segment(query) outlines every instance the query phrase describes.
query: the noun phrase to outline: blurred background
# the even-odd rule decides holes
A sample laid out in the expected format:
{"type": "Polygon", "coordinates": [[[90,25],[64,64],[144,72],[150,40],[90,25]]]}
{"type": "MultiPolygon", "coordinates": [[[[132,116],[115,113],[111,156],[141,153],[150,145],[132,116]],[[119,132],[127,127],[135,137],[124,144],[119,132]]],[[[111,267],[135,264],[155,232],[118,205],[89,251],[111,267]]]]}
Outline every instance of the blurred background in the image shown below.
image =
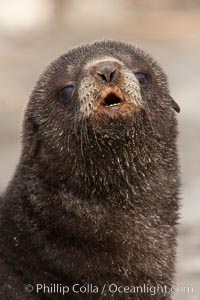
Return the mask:
{"type": "Polygon", "coordinates": [[[0,193],[4,190],[12,175],[19,157],[21,121],[24,107],[35,82],[45,67],[54,58],[78,44],[103,38],[110,38],[133,42],[148,51],[158,60],[165,70],[168,76],[171,89],[171,94],[181,107],[181,112],[178,116],[180,133],[179,142],[180,161],[182,178],[182,204],[178,246],[177,279],[177,285],[188,285],[193,287],[194,293],[177,293],[173,298],[177,300],[200,300],[200,188],[200,70],[200,0],[194,0],[139,0],[97,0],[0,0],[0,6],[0,148],[0,193]]]}

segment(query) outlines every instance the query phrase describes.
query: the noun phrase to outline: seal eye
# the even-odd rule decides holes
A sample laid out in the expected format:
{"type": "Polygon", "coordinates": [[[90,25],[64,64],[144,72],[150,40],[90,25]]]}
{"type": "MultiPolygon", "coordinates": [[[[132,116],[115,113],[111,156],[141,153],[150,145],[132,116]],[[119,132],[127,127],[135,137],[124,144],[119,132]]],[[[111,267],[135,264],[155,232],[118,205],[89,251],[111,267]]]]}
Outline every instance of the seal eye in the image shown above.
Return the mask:
{"type": "Polygon", "coordinates": [[[134,72],[135,76],[139,82],[142,87],[147,87],[149,82],[149,79],[147,74],[142,72],[135,72],[135,74],[134,72]]]}
{"type": "Polygon", "coordinates": [[[68,104],[70,101],[72,97],[74,89],[74,86],[72,85],[68,85],[64,87],[59,91],[58,97],[59,101],[65,104],[68,104]]]}

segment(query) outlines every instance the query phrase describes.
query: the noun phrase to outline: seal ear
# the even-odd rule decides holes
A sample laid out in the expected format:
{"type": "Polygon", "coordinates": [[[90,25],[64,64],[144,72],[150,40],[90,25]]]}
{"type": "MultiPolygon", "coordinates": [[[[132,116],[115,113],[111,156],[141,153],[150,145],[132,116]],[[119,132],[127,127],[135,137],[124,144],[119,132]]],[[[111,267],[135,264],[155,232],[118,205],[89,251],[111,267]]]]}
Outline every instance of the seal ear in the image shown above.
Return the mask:
{"type": "Polygon", "coordinates": [[[25,155],[29,157],[33,158],[36,156],[40,146],[40,142],[38,134],[38,126],[34,121],[32,117],[27,117],[24,123],[23,142],[25,150],[25,155]]]}
{"type": "Polygon", "coordinates": [[[178,113],[180,113],[180,107],[173,98],[169,95],[167,95],[169,99],[171,102],[172,108],[178,113]]]}
{"type": "Polygon", "coordinates": [[[38,125],[34,123],[32,125],[32,137],[30,149],[30,153],[31,157],[35,157],[37,154],[40,146],[40,142],[38,134],[38,125]]]}

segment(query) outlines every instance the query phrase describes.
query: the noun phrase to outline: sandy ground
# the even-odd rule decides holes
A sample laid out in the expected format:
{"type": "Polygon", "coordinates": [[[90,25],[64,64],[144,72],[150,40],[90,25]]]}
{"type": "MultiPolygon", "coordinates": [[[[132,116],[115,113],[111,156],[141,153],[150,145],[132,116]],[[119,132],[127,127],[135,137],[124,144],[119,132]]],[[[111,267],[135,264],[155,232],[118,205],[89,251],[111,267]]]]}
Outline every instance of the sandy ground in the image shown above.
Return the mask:
{"type": "MultiPolygon", "coordinates": [[[[178,245],[177,266],[177,286],[185,285],[193,287],[194,293],[177,293],[173,299],[180,300],[200,300],[200,294],[200,204],[199,197],[200,175],[200,120],[199,116],[200,102],[199,76],[200,56],[200,24],[196,11],[186,19],[186,35],[180,36],[174,28],[179,25],[179,33],[184,31],[181,25],[174,16],[170,14],[171,24],[166,16],[163,22],[164,38],[161,31],[156,31],[163,16],[158,18],[147,35],[145,29],[148,25],[148,19],[143,30],[137,25],[133,31],[130,13],[126,13],[122,20],[123,26],[111,23],[112,32],[107,33],[107,28],[100,29],[88,32],[87,27],[81,31],[76,30],[76,35],[72,35],[69,29],[59,31],[56,36],[50,32],[40,34],[28,39],[9,39],[1,34],[0,55],[1,59],[0,64],[1,69],[0,78],[1,87],[0,92],[0,192],[3,191],[11,177],[18,160],[20,151],[20,124],[24,105],[37,78],[47,64],[55,57],[78,43],[104,37],[112,37],[132,41],[140,45],[157,58],[168,74],[172,95],[181,106],[181,113],[178,117],[180,134],[179,139],[179,147],[182,182],[181,202],[182,204],[178,245]],[[193,24],[189,30],[187,24],[193,24]],[[195,21],[189,22],[188,18],[195,21]]],[[[180,20],[185,19],[184,14],[180,20]]]]}

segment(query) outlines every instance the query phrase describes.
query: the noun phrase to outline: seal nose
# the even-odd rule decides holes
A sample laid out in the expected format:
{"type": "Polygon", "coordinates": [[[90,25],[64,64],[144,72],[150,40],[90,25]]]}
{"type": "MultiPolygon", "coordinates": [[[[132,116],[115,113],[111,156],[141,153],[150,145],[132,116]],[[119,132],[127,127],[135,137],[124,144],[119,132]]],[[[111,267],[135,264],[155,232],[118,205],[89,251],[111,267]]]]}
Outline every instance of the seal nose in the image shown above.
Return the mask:
{"type": "Polygon", "coordinates": [[[114,63],[110,62],[101,62],[103,63],[99,63],[97,67],[96,72],[103,80],[107,82],[111,82],[113,78],[116,71],[116,67],[114,63]]]}

